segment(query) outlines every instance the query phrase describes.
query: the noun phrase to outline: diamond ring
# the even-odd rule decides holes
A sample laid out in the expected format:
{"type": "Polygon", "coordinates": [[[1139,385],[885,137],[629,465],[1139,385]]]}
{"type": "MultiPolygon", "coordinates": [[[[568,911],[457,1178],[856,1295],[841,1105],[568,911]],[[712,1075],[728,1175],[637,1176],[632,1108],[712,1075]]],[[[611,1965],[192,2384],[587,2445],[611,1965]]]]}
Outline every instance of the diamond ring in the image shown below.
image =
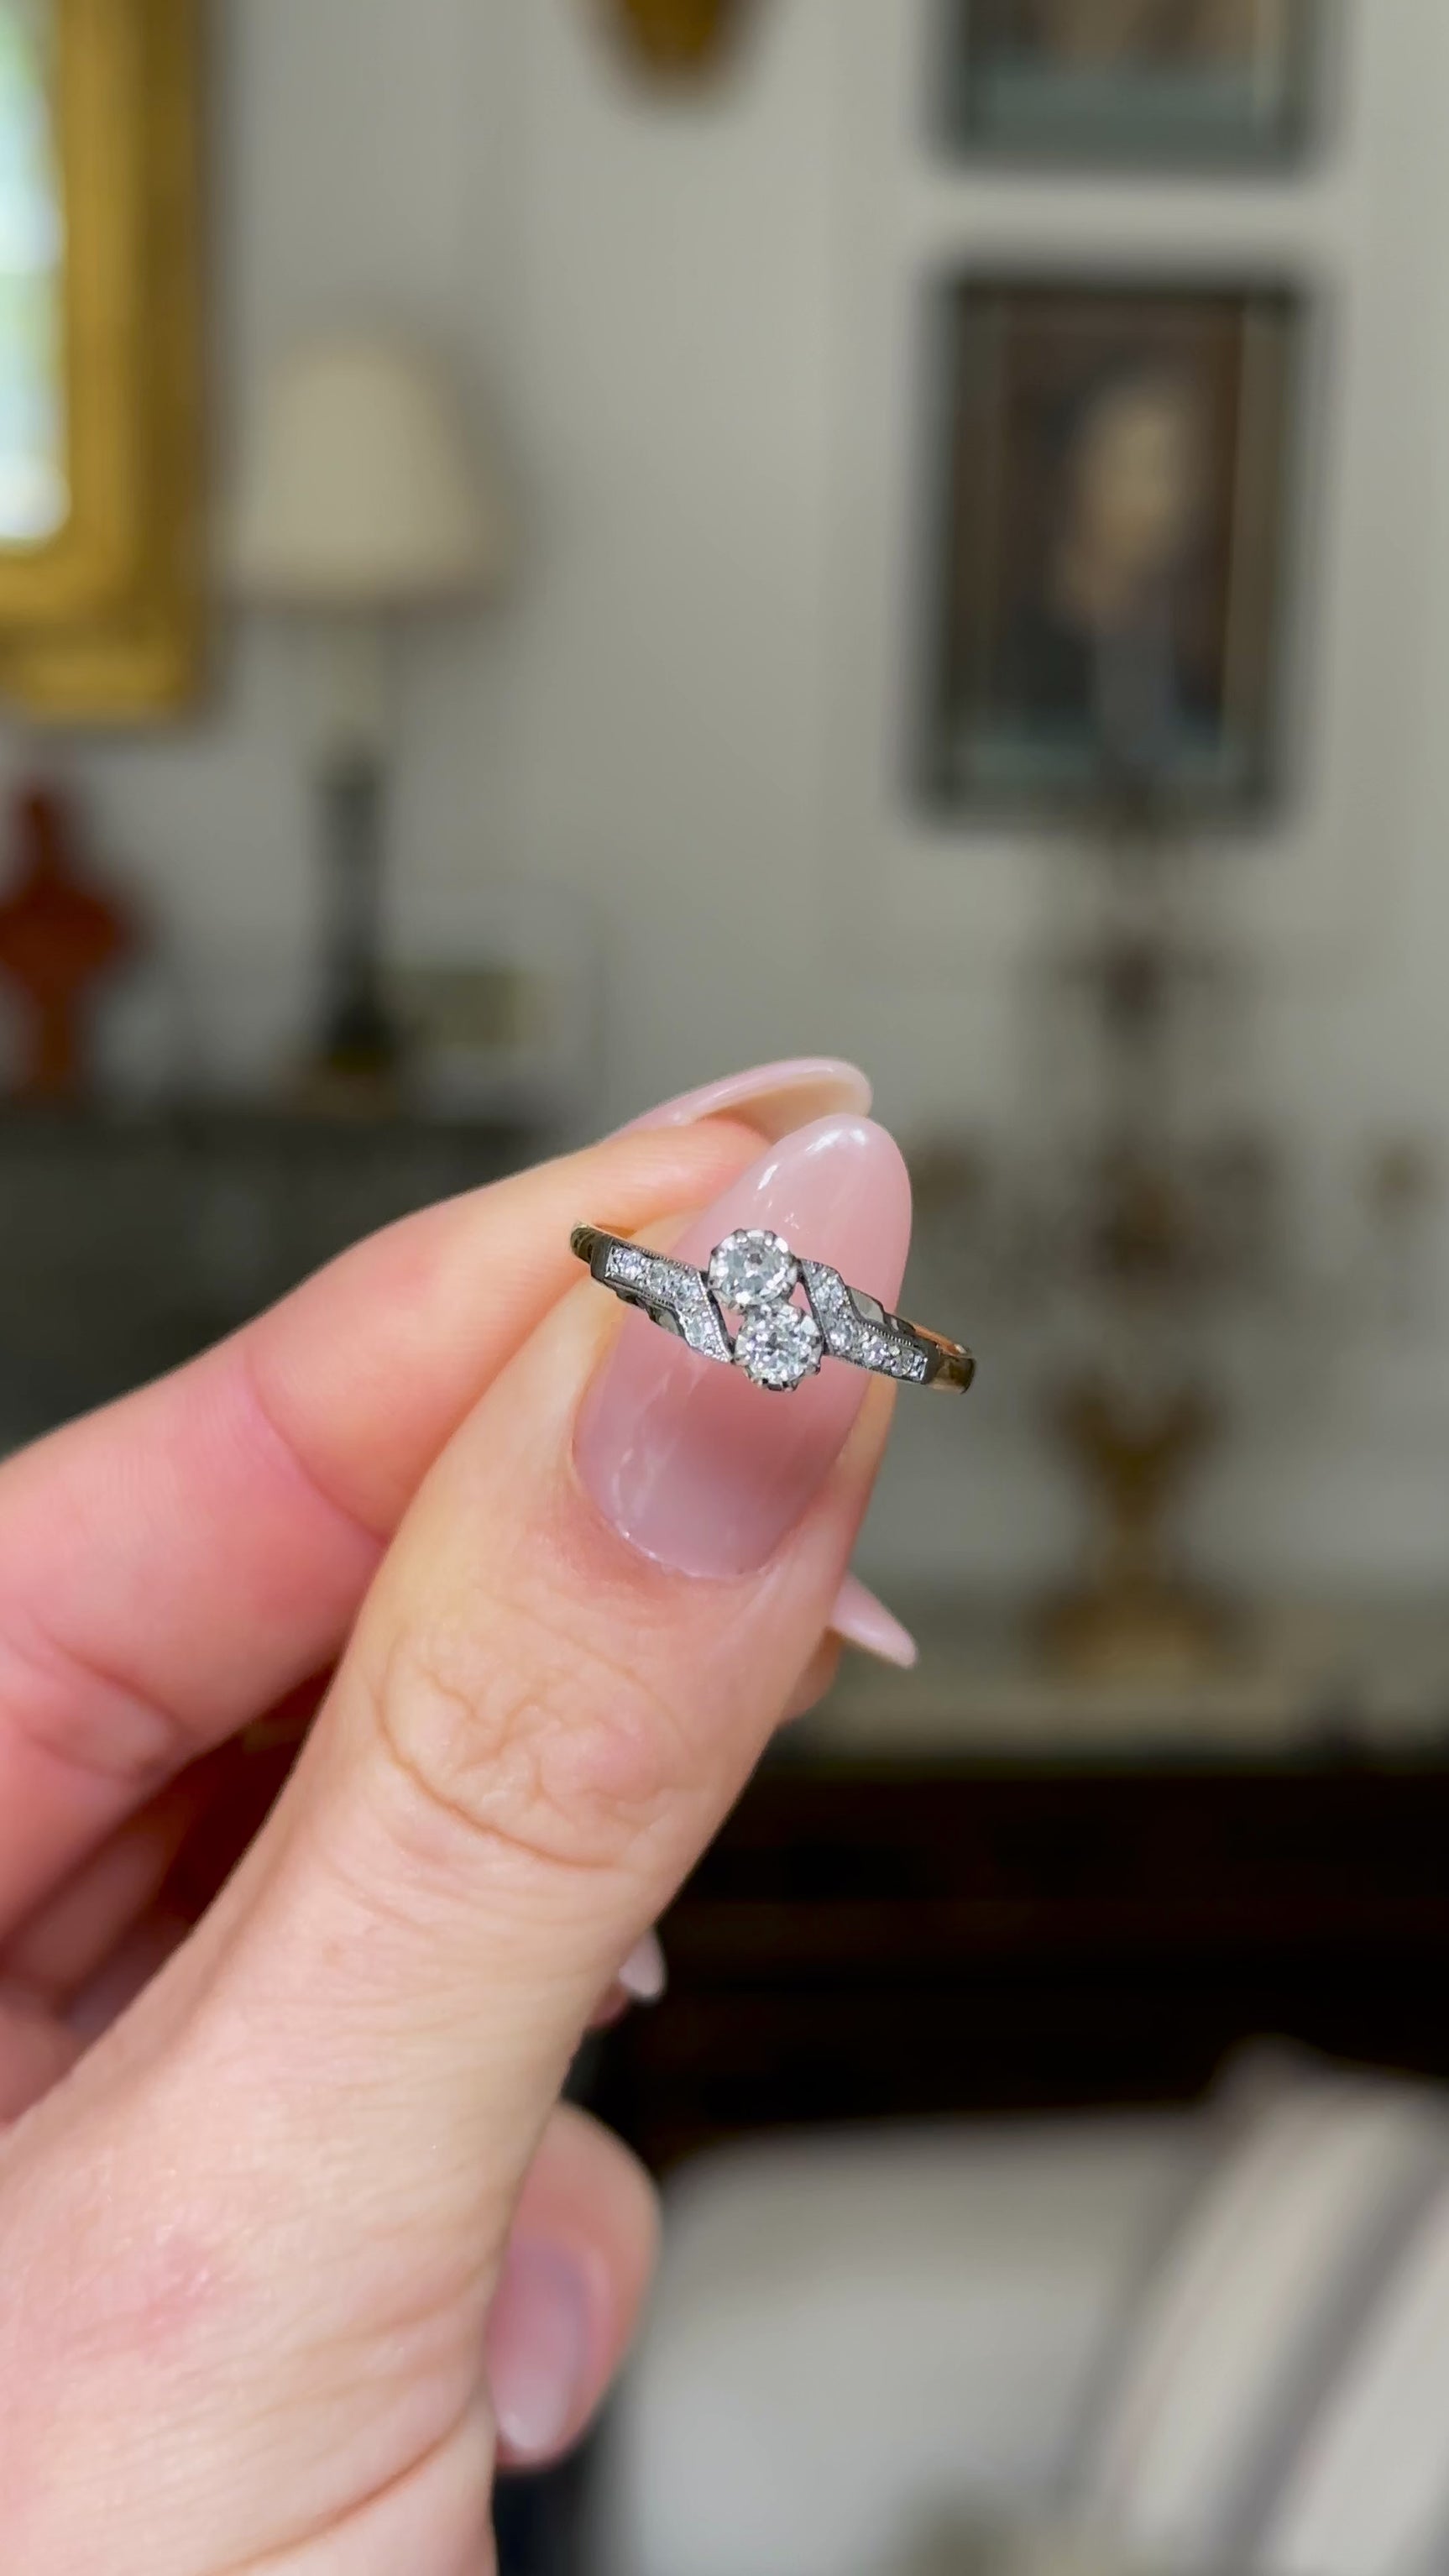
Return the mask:
{"type": "Polygon", "coordinates": [[[570,1244],[595,1279],[706,1358],[740,1368],[755,1384],[770,1391],[790,1391],[819,1370],[827,1356],[900,1382],[965,1391],[976,1366],[966,1348],[885,1311],[877,1299],[848,1285],[836,1269],[795,1253],[779,1235],[764,1229],[738,1229],[717,1245],[703,1271],[585,1223],[574,1228],[570,1244]],[[738,1318],[733,1333],[726,1316],[738,1318]]]}

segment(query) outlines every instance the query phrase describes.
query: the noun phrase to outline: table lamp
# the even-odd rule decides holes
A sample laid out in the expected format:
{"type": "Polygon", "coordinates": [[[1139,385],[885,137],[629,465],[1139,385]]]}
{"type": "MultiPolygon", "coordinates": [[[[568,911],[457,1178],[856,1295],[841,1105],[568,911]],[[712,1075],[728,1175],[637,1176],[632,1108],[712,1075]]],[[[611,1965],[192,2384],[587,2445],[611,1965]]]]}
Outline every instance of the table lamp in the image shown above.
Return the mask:
{"type": "Polygon", "coordinates": [[[469,443],[451,386],[433,363],[405,342],[373,333],[317,339],[290,353],[268,378],[242,467],[228,544],[231,587],[244,600],[294,617],[306,627],[315,696],[313,722],[326,892],[326,990],[317,1075],[322,1093],[365,1100],[395,1090],[400,1048],[382,986],[380,939],[387,780],[391,753],[391,658],[399,628],[414,615],[483,596],[500,585],[509,556],[506,508],[492,462],[469,443]]]}

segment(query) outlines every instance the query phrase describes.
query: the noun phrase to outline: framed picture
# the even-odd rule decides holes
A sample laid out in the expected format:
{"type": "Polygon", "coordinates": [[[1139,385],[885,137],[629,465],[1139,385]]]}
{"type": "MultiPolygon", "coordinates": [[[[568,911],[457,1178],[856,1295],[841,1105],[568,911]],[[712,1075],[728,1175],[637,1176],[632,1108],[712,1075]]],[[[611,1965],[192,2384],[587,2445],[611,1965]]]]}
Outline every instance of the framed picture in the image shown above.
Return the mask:
{"type": "Polygon", "coordinates": [[[925,726],[925,784],[935,806],[963,814],[990,807],[1148,795],[1156,805],[1242,811],[1264,800],[1272,786],[1295,359],[1301,307],[1293,290],[1266,284],[1065,283],[972,276],[939,291],[935,309],[936,478],[925,586],[931,627],[925,726]]]}
{"type": "Polygon", "coordinates": [[[1196,168],[1287,163],[1299,152],[1310,129],[1324,0],[944,0],[942,39],[948,141],[959,151],[1063,162],[1196,168]]]}

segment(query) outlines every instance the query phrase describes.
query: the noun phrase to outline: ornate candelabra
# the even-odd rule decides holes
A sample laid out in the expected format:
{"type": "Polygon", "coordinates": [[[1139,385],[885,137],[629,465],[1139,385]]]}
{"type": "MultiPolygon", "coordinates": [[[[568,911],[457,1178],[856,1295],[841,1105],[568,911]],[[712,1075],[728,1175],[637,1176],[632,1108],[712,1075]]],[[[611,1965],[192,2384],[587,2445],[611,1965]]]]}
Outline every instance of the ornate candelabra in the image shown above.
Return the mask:
{"type": "MultiPolygon", "coordinates": [[[[983,1351],[1024,1344],[1049,1431],[1087,1501],[1085,1540],[1073,1578],[1040,1606],[1040,1644],[1054,1668],[1087,1681],[1187,1682],[1237,1654],[1242,1631],[1234,1607],[1196,1577],[1180,1537],[1185,1503],[1233,1416],[1228,1344],[1252,1338],[1265,1365],[1276,1326],[1328,1313],[1288,1223],[1285,1159],[1253,1094],[1248,1038],[1252,973],[1198,896],[1206,874],[1143,790],[1122,790],[1067,859],[1073,871],[1032,963],[1024,1020],[1035,1060],[1025,1121],[1007,1151],[956,1138],[917,1157],[917,1196],[927,1249],[971,1270],[983,1351]]],[[[1375,1152],[1364,1180],[1374,1311],[1404,1310],[1435,1185],[1433,1158],[1413,1139],[1396,1139],[1375,1152]]]]}

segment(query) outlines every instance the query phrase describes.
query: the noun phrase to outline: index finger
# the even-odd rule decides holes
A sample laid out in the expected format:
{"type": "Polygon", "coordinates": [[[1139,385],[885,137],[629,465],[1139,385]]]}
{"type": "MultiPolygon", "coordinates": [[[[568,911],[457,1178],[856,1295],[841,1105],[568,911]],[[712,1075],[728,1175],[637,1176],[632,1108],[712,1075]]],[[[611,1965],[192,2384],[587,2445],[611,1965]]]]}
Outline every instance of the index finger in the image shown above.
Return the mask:
{"type": "Polygon", "coordinates": [[[174,1772],[335,1658],[384,1548],[429,1465],[499,1369],[576,1273],[567,1234],[583,1210],[602,1207],[627,1231],[708,1199],[759,1150],[759,1134],[735,1121],[714,1119],[686,1129],[637,1130],[412,1217],[357,1246],[243,1331],[182,1370],[63,1430],[0,1467],[0,1933],[16,1924],[48,1886],[174,1772]]]}

